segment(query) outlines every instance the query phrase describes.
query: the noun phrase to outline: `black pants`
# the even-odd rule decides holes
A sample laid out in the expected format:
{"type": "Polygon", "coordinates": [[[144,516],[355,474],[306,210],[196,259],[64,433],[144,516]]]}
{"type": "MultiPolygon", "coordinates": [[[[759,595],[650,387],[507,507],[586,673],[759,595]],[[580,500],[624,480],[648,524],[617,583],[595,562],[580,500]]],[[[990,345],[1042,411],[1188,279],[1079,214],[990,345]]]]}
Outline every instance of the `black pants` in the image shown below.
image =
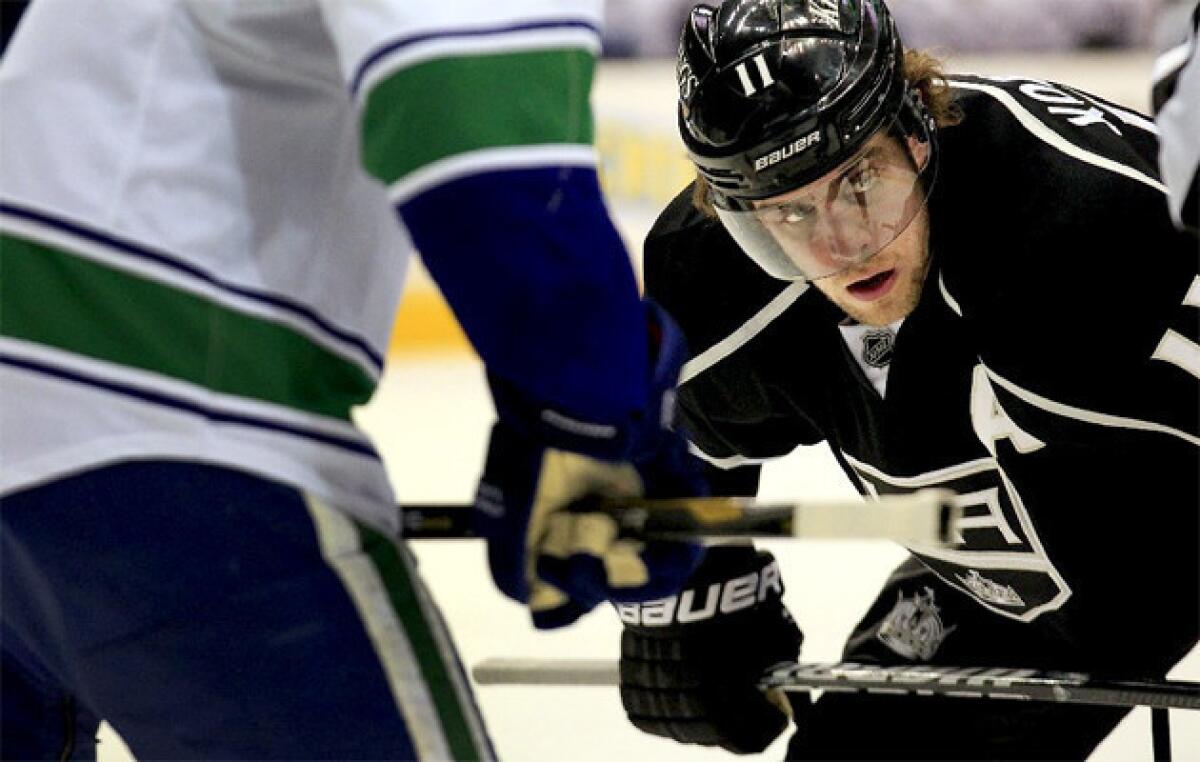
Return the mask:
{"type": "MultiPolygon", "coordinates": [[[[1129,709],[984,699],[827,693],[810,707],[796,713],[799,727],[789,746],[788,760],[860,759],[879,760],[918,759],[1024,759],[1057,760],[1086,758],[1122,719],[1129,709]]],[[[995,615],[947,585],[913,559],[898,567],[847,643],[843,659],[860,663],[907,664],[924,662],[968,666],[1064,668],[1064,663],[1054,663],[1064,648],[1061,641],[1050,642],[1027,625],[995,615]]]]}

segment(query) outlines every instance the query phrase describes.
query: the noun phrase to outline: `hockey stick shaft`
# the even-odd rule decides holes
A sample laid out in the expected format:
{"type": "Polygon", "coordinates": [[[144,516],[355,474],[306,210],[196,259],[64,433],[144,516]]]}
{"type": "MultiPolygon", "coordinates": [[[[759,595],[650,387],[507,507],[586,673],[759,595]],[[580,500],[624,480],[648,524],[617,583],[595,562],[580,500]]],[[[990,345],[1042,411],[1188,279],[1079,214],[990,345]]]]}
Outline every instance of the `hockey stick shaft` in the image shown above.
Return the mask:
{"type": "MultiPolygon", "coordinates": [[[[826,664],[786,664],[765,673],[759,686],[790,691],[818,690],[880,694],[1004,699],[1129,707],[1138,706],[1200,710],[1200,683],[1171,680],[1113,680],[1081,673],[1018,669],[906,665],[885,667],[845,662],[826,664]]],[[[617,686],[620,666],[613,660],[486,659],[475,666],[471,673],[480,685],[617,686]]]]}
{"type": "MultiPolygon", "coordinates": [[[[605,512],[616,520],[622,536],[644,539],[690,539],[708,537],[786,537],[806,539],[882,539],[911,543],[948,544],[957,539],[956,523],[960,515],[952,493],[942,490],[927,490],[908,495],[887,497],[874,501],[846,500],[764,505],[745,498],[695,498],[664,500],[637,498],[592,500],[572,510],[605,512]]],[[[408,505],[403,507],[404,534],[408,539],[473,538],[471,505],[408,505]]]]}

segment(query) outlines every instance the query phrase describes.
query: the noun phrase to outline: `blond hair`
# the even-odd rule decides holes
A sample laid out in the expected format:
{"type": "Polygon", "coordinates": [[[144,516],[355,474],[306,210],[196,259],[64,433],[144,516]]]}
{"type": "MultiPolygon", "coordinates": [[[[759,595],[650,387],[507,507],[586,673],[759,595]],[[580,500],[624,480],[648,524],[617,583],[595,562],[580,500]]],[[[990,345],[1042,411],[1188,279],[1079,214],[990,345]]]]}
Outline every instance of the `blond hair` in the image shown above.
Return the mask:
{"type": "MultiPolygon", "coordinates": [[[[954,99],[949,86],[942,61],[927,51],[906,50],[902,57],[901,72],[906,82],[920,93],[923,103],[939,128],[959,124],[963,118],[963,113],[954,99]]],[[[698,172],[693,188],[692,204],[708,217],[715,218],[716,214],[713,204],[711,187],[698,172]]]]}

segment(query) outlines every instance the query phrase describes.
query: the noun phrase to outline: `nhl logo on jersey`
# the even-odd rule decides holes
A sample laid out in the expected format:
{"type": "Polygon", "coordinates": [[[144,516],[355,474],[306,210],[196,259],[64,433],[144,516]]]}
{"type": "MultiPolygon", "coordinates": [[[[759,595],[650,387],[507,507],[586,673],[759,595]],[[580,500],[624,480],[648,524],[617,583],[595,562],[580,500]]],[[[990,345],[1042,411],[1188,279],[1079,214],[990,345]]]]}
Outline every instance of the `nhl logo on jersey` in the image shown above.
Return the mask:
{"type": "Polygon", "coordinates": [[[947,635],[956,628],[946,628],[940,616],[940,611],[934,601],[935,594],[931,588],[926,587],[910,598],[905,598],[903,592],[898,593],[898,602],[881,623],[877,635],[878,639],[893,651],[905,658],[916,661],[929,661],[937,651],[947,635]]]}
{"type": "Polygon", "coordinates": [[[894,350],[895,340],[895,333],[889,329],[871,330],[864,334],[862,340],[862,359],[866,365],[876,368],[886,368],[891,362],[894,350]]]}

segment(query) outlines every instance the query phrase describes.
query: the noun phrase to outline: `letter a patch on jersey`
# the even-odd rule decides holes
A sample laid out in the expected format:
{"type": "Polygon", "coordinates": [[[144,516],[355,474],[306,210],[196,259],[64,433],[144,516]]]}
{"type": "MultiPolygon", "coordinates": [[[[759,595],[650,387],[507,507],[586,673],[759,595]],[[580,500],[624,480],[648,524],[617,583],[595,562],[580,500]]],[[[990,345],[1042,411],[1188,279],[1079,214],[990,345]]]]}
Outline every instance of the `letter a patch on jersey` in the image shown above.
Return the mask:
{"type": "Polygon", "coordinates": [[[1008,438],[1019,453],[1026,454],[1037,451],[1045,446],[1043,442],[1018,427],[1000,405],[988,379],[986,368],[982,365],[977,365],[973,372],[970,413],[972,424],[977,436],[994,458],[997,454],[996,441],[1008,438]]]}

